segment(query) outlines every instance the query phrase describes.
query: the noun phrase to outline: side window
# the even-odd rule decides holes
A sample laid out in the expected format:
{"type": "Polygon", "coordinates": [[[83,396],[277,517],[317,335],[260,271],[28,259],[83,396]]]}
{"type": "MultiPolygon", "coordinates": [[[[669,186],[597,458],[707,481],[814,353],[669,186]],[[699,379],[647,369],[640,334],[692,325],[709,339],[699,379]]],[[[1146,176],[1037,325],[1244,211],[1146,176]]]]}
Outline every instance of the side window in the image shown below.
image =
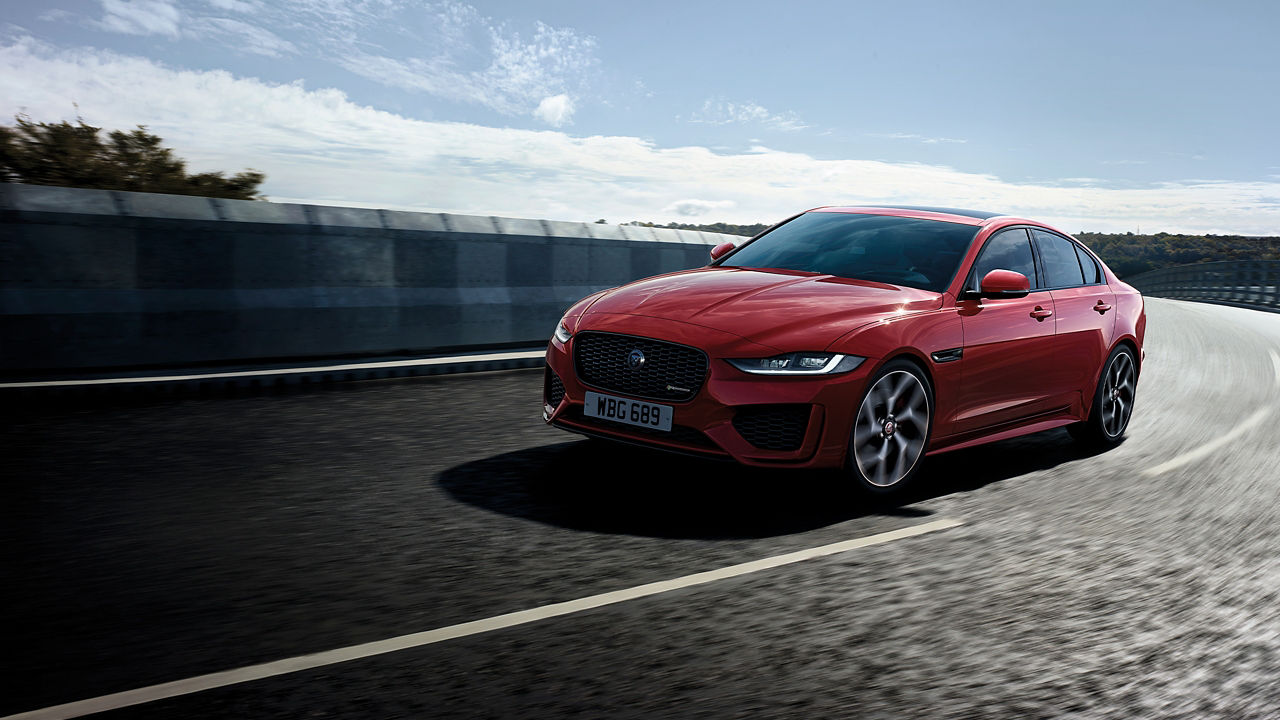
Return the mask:
{"type": "Polygon", "coordinates": [[[1084,273],[1085,284],[1103,284],[1101,269],[1096,260],[1086,251],[1081,247],[1077,245],[1076,250],[1078,258],[1084,273]]]}
{"type": "Polygon", "coordinates": [[[1033,230],[1045,273],[1045,287],[1054,288],[1082,286],[1085,282],[1079,258],[1076,253],[1074,244],[1065,238],[1054,234],[1037,230],[1033,230]]]}
{"type": "Polygon", "coordinates": [[[1031,288],[1035,289],[1041,286],[1038,282],[1032,250],[1026,230],[1020,228],[1000,232],[988,239],[975,263],[971,279],[970,289],[977,290],[983,277],[992,270],[1001,269],[1016,271],[1024,275],[1029,279],[1031,288]]]}

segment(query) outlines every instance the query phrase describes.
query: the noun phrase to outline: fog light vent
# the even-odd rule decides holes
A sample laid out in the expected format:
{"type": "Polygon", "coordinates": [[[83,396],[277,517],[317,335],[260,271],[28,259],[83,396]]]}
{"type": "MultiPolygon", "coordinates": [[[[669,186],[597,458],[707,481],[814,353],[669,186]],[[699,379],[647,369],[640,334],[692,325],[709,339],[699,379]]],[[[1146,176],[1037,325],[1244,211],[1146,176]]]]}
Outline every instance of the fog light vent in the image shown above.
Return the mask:
{"type": "Polygon", "coordinates": [[[732,422],[735,429],[750,444],[761,449],[783,451],[799,450],[803,443],[809,421],[811,405],[805,404],[789,404],[787,405],[758,405],[738,407],[732,422]]]}
{"type": "Polygon", "coordinates": [[[548,366],[546,369],[544,381],[544,398],[546,403],[553,408],[558,407],[564,397],[565,390],[561,380],[557,374],[548,366]]]}

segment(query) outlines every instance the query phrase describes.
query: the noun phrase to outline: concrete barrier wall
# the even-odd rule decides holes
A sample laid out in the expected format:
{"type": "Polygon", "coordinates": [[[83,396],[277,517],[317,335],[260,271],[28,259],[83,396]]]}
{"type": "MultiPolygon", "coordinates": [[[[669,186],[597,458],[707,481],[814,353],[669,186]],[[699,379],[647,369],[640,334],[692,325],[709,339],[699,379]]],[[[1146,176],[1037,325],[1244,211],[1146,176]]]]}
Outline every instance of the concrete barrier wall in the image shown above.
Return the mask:
{"type": "Polygon", "coordinates": [[[545,342],[560,314],[573,302],[590,293],[650,275],[705,265],[710,247],[733,236],[627,226],[211,199],[183,196],[0,184],[0,369],[7,374],[48,370],[186,365],[338,356],[420,354],[467,348],[527,345],[545,342]]]}
{"type": "Polygon", "coordinates": [[[1125,278],[1125,281],[1147,295],[1215,303],[1275,311],[1280,311],[1280,261],[1218,261],[1165,268],[1125,278]]]}

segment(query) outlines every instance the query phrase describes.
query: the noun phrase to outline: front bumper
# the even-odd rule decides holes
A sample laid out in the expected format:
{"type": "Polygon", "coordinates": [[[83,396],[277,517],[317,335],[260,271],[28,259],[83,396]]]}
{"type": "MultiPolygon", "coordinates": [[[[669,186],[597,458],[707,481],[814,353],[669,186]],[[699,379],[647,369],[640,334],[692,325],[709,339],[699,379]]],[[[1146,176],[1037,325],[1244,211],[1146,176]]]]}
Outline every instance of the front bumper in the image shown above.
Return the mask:
{"type": "MultiPolygon", "coordinates": [[[[753,466],[838,467],[843,463],[853,415],[871,369],[869,361],[853,372],[832,376],[762,376],[743,373],[725,362],[713,349],[703,347],[711,358],[705,382],[693,398],[684,402],[659,402],[674,408],[672,432],[665,432],[589,417],[582,410],[587,390],[622,397],[632,397],[623,393],[584,384],[575,371],[572,353],[574,338],[565,345],[553,340],[547,349],[544,391],[544,420],[568,431],[704,457],[726,459],[753,466]],[[790,432],[797,421],[805,426],[797,444],[790,432]],[[769,425],[772,417],[786,417],[776,433],[769,425]]],[[[682,333],[662,332],[663,328],[646,327],[644,334],[632,331],[628,334],[691,345],[686,337],[671,337],[682,333]]]]}

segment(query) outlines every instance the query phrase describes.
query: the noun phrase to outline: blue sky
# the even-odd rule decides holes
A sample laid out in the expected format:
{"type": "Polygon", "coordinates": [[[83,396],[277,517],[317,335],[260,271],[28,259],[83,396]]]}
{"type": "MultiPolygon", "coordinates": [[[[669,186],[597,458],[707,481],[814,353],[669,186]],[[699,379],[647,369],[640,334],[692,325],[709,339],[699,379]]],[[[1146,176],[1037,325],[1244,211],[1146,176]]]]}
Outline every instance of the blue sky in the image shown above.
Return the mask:
{"type": "Polygon", "coordinates": [[[1067,230],[1280,233],[1280,53],[1274,49],[1280,6],[1271,3],[917,2],[453,2],[298,0],[129,0],[6,2],[0,21],[0,112],[50,120],[76,117],[110,128],[146,124],[200,169],[258,168],[269,175],[264,191],[274,200],[564,219],[767,222],[815,205],[876,202],[973,206],[1049,220],[1067,230]]]}

